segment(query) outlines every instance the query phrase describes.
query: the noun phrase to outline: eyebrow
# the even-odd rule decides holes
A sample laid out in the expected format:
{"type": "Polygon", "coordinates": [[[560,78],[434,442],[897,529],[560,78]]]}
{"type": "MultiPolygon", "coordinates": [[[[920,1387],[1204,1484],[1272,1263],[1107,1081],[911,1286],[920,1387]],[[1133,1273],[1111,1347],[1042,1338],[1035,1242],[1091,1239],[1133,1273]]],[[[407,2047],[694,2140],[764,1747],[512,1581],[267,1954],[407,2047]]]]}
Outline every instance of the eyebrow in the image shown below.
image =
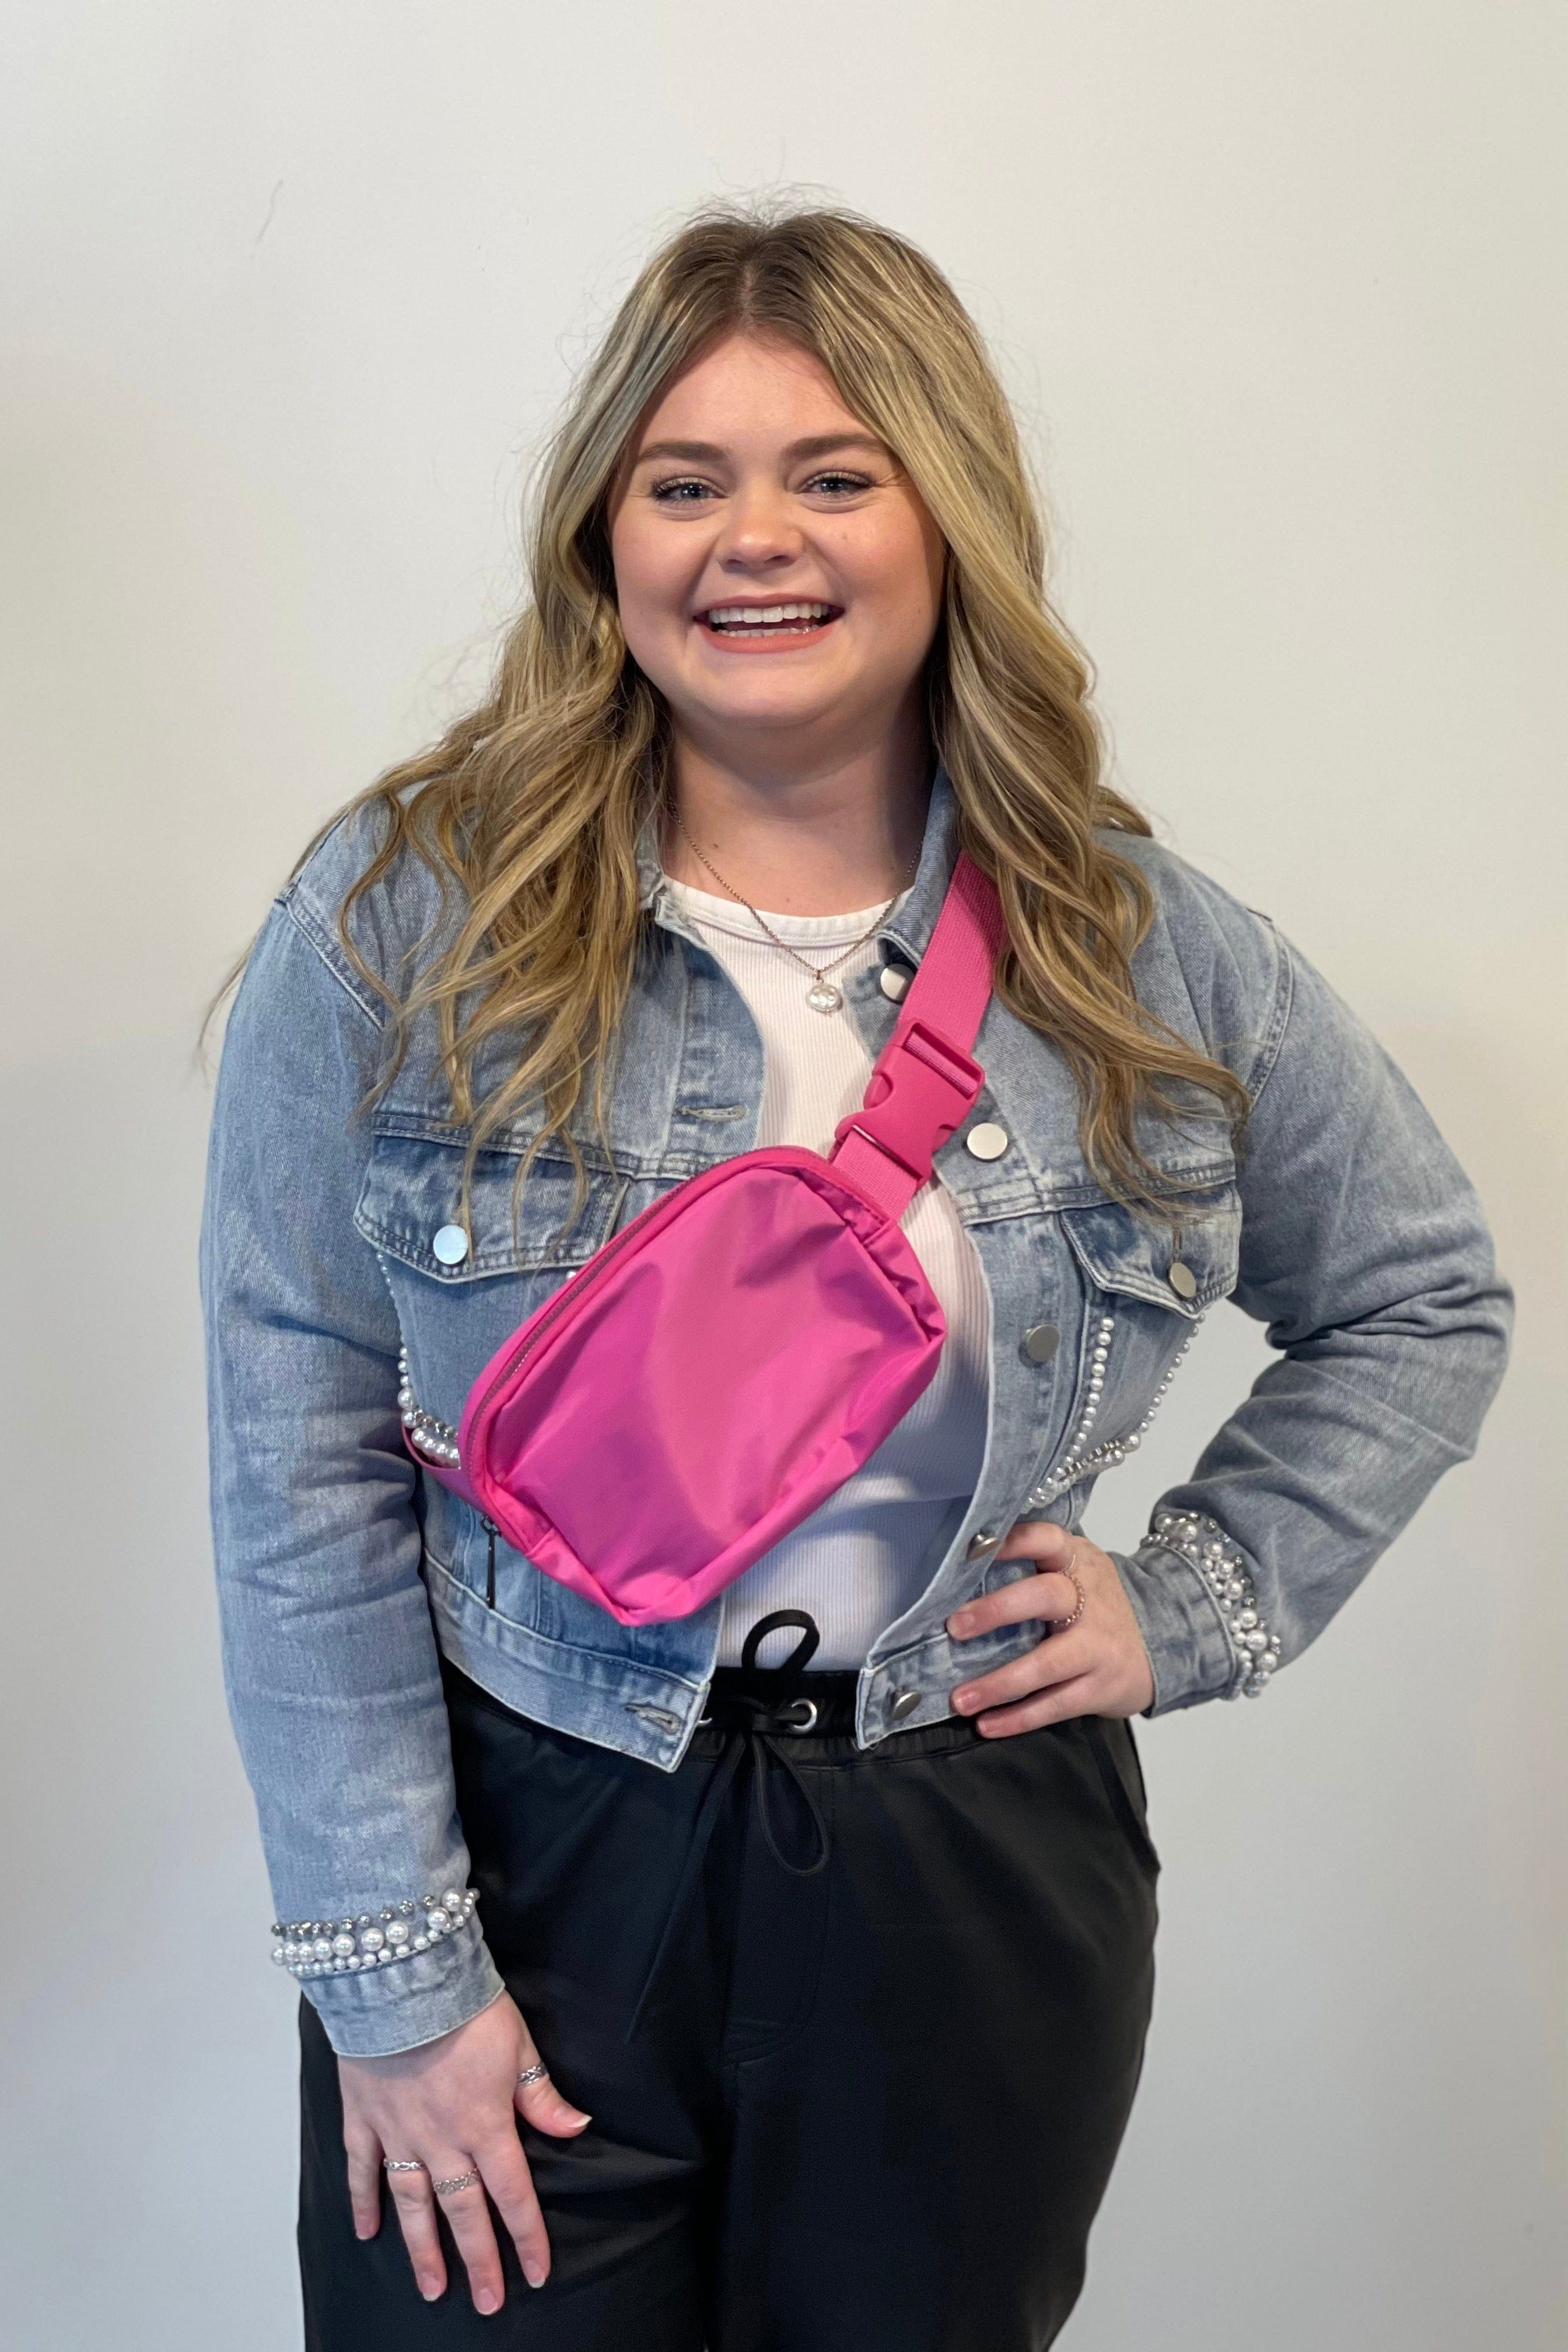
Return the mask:
{"type": "MultiPolygon", "coordinates": [[[[783,454],[789,459],[809,458],[849,447],[860,447],[887,456],[891,454],[879,437],[867,433],[851,431],[804,437],[787,446],[783,454]]],[[[637,454],[637,466],[660,458],[677,458],[694,462],[721,463],[731,454],[720,445],[694,440],[664,440],[648,444],[637,454]]]]}

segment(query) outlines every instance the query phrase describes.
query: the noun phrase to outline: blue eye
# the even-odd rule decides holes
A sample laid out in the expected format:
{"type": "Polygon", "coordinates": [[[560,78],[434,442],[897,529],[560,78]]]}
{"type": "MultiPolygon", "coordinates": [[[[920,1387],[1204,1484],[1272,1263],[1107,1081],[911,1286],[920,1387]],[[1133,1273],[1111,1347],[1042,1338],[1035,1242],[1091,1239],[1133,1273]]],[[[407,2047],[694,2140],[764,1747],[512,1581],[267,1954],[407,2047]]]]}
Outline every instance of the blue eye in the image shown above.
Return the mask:
{"type": "MultiPolygon", "coordinates": [[[[720,494],[713,486],[695,478],[670,478],[652,485],[649,495],[654,502],[672,505],[699,503],[720,494]]],[[[803,487],[805,493],[819,491],[833,497],[855,496],[874,486],[868,477],[832,468],[811,478],[803,487]]]]}
{"type": "Polygon", "coordinates": [[[698,480],[685,478],[669,480],[655,484],[650,494],[658,503],[694,503],[700,498],[708,494],[709,486],[698,480]]]}

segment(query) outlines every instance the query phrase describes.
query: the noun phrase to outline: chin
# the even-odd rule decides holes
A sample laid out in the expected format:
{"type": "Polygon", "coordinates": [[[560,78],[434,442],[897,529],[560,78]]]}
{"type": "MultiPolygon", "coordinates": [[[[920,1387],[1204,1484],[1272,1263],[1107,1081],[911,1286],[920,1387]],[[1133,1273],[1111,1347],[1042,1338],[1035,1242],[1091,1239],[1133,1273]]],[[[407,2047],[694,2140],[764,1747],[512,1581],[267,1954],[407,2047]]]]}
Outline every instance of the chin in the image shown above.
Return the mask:
{"type": "Polygon", "coordinates": [[[832,724],[836,706],[821,701],[791,701],[782,698],[758,698],[707,707],[700,715],[710,729],[726,727],[768,731],[804,730],[832,724]]]}

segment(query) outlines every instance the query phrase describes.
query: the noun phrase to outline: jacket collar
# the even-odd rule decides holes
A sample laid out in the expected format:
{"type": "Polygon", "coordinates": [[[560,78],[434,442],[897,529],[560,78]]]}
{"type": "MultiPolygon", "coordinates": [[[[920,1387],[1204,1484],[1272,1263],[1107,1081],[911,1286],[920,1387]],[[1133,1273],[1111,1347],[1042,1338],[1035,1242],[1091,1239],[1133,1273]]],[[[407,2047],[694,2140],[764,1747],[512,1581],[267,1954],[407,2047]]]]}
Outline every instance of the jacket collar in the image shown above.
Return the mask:
{"type": "MultiPolygon", "coordinates": [[[[924,953],[943,903],[959,851],[957,794],[940,760],[934,770],[921,850],[914,879],[901,903],[879,929],[879,936],[893,943],[916,965],[924,953]]],[[[636,854],[639,887],[639,906],[652,908],[657,919],[662,919],[666,877],[660,864],[658,845],[658,810],[649,810],[639,833],[636,854]]]]}

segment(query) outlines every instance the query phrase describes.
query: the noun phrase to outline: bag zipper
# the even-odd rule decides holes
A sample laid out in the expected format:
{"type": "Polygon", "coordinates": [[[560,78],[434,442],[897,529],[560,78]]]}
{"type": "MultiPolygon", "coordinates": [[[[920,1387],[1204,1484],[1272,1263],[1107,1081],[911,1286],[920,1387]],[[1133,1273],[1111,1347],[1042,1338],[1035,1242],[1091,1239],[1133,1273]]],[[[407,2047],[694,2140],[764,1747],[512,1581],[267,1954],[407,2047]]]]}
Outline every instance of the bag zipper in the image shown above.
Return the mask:
{"type": "MultiPolygon", "coordinates": [[[[559,1293],[522,1345],[505,1362],[489,1383],[471,1417],[476,1423],[498,1391],[507,1382],[553,1323],[603,1276],[610,1261],[638,1235],[644,1223],[650,1223],[687,1189],[681,1184],[651,1203],[563,1284],[559,1293]]],[[[739,1159],[721,1163],[704,1173],[714,1179],[731,1177],[742,1162],[739,1159]]],[[[771,1154],[780,1147],[763,1147],[771,1154]]]]}
{"type": "Polygon", "coordinates": [[[653,1203],[618,1234],[602,1247],[584,1266],[567,1277],[548,1313],[539,1321],[523,1344],[505,1362],[488,1387],[473,1415],[475,1421],[482,1414],[500,1388],[512,1378],[514,1371],[571,1301],[581,1296],[591,1279],[597,1279],[607,1261],[636,1235],[644,1220],[652,1216],[674,1194],[668,1194],[653,1203]]]}

